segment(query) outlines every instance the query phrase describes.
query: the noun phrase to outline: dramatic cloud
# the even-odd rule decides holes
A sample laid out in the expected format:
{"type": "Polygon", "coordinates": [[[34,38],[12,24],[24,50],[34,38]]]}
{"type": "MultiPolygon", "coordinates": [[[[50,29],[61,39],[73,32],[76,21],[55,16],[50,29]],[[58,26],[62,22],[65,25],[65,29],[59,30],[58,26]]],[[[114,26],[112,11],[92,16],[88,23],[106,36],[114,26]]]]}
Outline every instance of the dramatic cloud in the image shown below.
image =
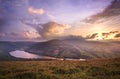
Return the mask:
{"type": "Polygon", "coordinates": [[[30,39],[35,38],[45,39],[68,35],[80,35],[84,37],[89,34],[98,33],[100,32],[105,33],[103,32],[107,33],[114,30],[120,30],[120,0],[76,0],[78,1],[70,0],[25,0],[0,0],[0,36],[3,37],[7,37],[6,39],[14,37],[19,38],[26,38],[30,39]],[[78,25],[75,23],[79,22],[80,24],[78,25]],[[21,24],[21,20],[22,18],[23,22],[21,24]],[[63,24],[68,24],[71,26],[65,25],[63,24]],[[37,31],[37,33],[35,32],[33,32],[33,30],[37,31]],[[32,30],[30,31],[25,31],[27,30],[32,30]],[[88,18],[85,20],[83,19],[88,18]],[[84,8],[82,7],[83,5],[84,7],[84,8]],[[55,22],[50,22],[53,21],[55,22]],[[13,32],[15,33],[10,33],[13,32]],[[17,33],[19,34],[14,34],[17,33]]]}
{"type": "Polygon", "coordinates": [[[71,27],[68,25],[59,24],[55,22],[49,22],[45,24],[43,24],[43,29],[42,36],[46,38],[49,38],[59,36],[64,33],[65,30],[71,27]]]}
{"type": "Polygon", "coordinates": [[[38,9],[32,8],[34,7],[29,7],[28,10],[29,13],[34,14],[40,14],[41,15],[45,13],[44,9],[42,8],[38,9]]]}
{"type": "Polygon", "coordinates": [[[109,6],[104,10],[100,13],[99,13],[88,18],[87,18],[85,22],[88,23],[93,24],[94,27],[96,24],[96,27],[105,28],[101,30],[106,30],[106,29],[110,31],[115,30],[120,30],[120,0],[113,0],[109,6]]]}
{"type": "Polygon", "coordinates": [[[54,22],[50,22],[43,24],[35,24],[27,23],[24,21],[21,22],[29,26],[30,26],[36,30],[40,35],[41,37],[46,39],[51,38],[58,37],[62,35],[63,35],[63,34],[65,30],[70,28],[72,26],[65,24],[61,24],[54,22]]]}
{"type": "MultiPolygon", "coordinates": [[[[109,19],[112,19],[114,17],[112,16],[116,16],[120,15],[120,0],[113,0],[111,4],[104,10],[102,12],[92,16],[91,17],[86,19],[85,21],[88,22],[92,23],[97,22],[101,23],[102,22],[106,21],[107,18],[112,17],[112,18],[109,19]]],[[[119,17],[120,19],[120,16],[119,17]]]]}
{"type": "Polygon", "coordinates": [[[100,40],[107,39],[115,39],[119,37],[120,37],[120,32],[118,31],[110,31],[112,32],[104,33],[95,33],[91,35],[88,35],[87,38],[90,39],[100,40]]]}
{"type": "MultiPolygon", "coordinates": [[[[114,0],[110,3],[112,4],[110,4],[102,11],[101,12],[86,18],[85,20],[81,20],[80,22],[76,23],[75,27],[70,30],[71,32],[71,33],[84,36],[95,33],[105,33],[103,32],[107,33],[111,31],[118,30],[120,30],[120,0],[114,0]]],[[[94,34],[93,37],[97,35],[95,34],[94,34]]]]}

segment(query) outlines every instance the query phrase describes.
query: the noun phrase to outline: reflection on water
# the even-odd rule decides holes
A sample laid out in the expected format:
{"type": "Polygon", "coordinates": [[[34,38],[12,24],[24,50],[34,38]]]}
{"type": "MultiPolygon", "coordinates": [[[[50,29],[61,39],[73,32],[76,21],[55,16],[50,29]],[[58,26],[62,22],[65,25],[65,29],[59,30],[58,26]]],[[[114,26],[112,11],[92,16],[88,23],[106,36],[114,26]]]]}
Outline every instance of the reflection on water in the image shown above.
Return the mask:
{"type": "Polygon", "coordinates": [[[40,58],[40,56],[26,52],[24,51],[17,50],[15,51],[10,52],[10,55],[17,58],[25,58],[29,59],[34,58],[40,58]]]}
{"type": "MultiPolygon", "coordinates": [[[[45,56],[42,56],[30,53],[24,51],[18,50],[10,52],[10,55],[14,57],[19,58],[32,59],[51,59],[60,60],[64,60],[63,58],[57,58],[45,56]]],[[[87,59],[78,59],[66,58],[65,60],[70,60],[77,61],[85,61],[87,59]]]]}
{"type": "Polygon", "coordinates": [[[57,59],[53,57],[43,56],[38,55],[30,53],[24,51],[18,50],[10,52],[10,55],[14,57],[19,58],[32,59],[57,59]]]}

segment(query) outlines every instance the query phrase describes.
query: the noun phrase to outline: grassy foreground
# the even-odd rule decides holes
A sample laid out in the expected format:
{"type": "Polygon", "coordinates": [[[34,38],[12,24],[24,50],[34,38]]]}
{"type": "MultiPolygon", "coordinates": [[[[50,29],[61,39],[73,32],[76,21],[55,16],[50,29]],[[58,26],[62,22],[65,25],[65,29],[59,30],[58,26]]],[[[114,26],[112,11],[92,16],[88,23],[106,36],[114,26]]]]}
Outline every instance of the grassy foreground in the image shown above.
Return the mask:
{"type": "Polygon", "coordinates": [[[106,59],[96,60],[78,61],[0,61],[0,79],[120,79],[120,58],[117,58],[113,59],[106,59]]]}

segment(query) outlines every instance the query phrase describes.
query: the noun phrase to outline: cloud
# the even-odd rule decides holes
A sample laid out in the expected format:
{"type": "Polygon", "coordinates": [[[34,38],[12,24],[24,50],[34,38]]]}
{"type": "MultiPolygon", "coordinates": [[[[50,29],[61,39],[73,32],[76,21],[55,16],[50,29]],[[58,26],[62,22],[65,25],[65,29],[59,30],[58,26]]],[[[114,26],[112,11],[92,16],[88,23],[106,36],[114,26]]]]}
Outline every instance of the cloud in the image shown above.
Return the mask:
{"type": "MultiPolygon", "coordinates": [[[[107,33],[114,30],[120,30],[120,0],[112,0],[111,4],[109,5],[101,12],[86,18],[87,19],[85,19],[81,21],[77,24],[75,25],[77,26],[75,30],[77,30],[79,31],[78,32],[76,31],[77,32],[74,32],[85,36],[90,34],[97,33],[104,33],[108,32],[107,33]]],[[[93,37],[95,36],[94,34],[93,37]]]]}
{"type": "Polygon", "coordinates": [[[120,32],[118,31],[110,31],[112,32],[100,33],[95,33],[91,35],[88,35],[87,38],[90,39],[100,40],[107,39],[115,39],[119,37],[120,37],[120,32]]]}
{"type": "Polygon", "coordinates": [[[37,40],[41,38],[41,37],[38,32],[29,30],[21,32],[8,32],[0,33],[0,40],[37,40]]]}
{"type": "Polygon", "coordinates": [[[50,22],[43,24],[41,24],[29,23],[22,20],[21,22],[29,26],[30,26],[38,32],[41,37],[46,39],[51,38],[62,36],[65,31],[66,30],[70,28],[72,26],[65,24],[60,24],[56,22],[50,22]]]}
{"type": "MultiPolygon", "coordinates": [[[[120,15],[120,0],[113,0],[109,6],[107,7],[106,8],[106,9],[101,12],[94,15],[90,17],[85,19],[86,22],[94,23],[95,22],[102,22],[106,21],[107,18],[111,17],[115,16],[119,16],[120,15]]],[[[113,18],[109,18],[111,19],[113,18]]],[[[120,18],[120,17],[119,17],[119,18],[120,18]]]]}
{"type": "Polygon", "coordinates": [[[93,39],[97,37],[98,33],[93,33],[95,34],[89,35],[86,37],[89,39],[93,39]]]}
{"type": "Polygon", "coordinates": [[[29,13],[34,14],[40,14],[41,15],[45,13],[45,10],[42,8],[38,9],[32,8],[34,7],[29,7],[28,10],[29,13]]]}
{"type": "Polygon", "coordinates": [[[70,28],[70,26],[69,25],[59,24],[55,22],[49,22],[47,23],[42,25],[43,27],[42,32],[42,36],[45,38],[57,37],[62,35],[66,29],[70,28]]]}
{"type": "Polygon", "coordinates": [[[116,38],[120,37],[120,33],[119,33],[115,35],[116,38]]]}
{"type": "Polygon", "coordinates": [[[40,35],[36,32],[34,32],[29,30],[24,32],[20,35],[23,37],[27,39],[33,39],[40,38],[40,35]]]}

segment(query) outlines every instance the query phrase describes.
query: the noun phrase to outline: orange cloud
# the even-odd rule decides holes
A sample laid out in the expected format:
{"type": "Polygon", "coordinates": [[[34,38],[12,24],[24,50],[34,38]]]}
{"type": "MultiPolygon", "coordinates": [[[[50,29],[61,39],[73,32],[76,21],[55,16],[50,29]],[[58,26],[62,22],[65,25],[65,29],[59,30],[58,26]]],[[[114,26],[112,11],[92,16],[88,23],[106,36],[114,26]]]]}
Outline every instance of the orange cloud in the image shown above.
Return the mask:
{"type": "Polygon", "coordinates": [[[42,8],[38,9],[32,8],[34,7],[29,7],[28,10],[29,13],[34,14],[40,14],[41,15],[45,13],[44,9],[42,8]]]}
{"type": "Polygon", "coordinates": [[[63,34],[66,29],[70,28],[70,26],[69,25],[59,24],[55,22],[49,22],[43,25],[44,28],[41,30],[43,30],[42,35],[44,38],[49,38],[53,37],[60,36],[63,34]]]}

